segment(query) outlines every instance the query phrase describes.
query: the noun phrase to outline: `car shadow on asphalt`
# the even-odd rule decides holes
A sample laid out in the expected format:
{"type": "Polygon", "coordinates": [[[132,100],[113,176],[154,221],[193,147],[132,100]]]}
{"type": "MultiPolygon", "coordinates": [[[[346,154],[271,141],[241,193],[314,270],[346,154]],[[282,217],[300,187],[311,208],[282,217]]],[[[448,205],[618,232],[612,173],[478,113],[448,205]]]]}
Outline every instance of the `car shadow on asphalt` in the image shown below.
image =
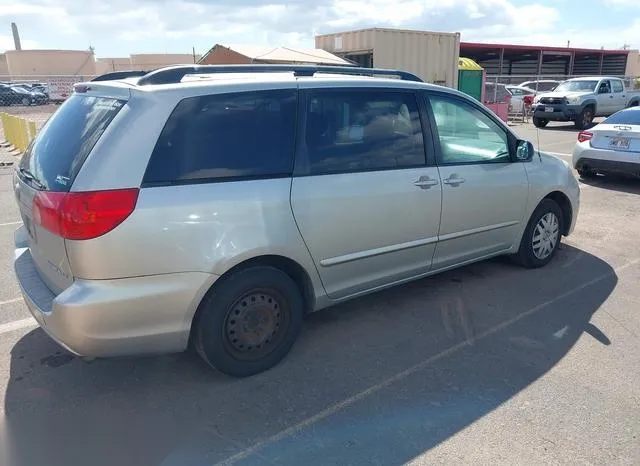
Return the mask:
{"type": "Polygon", "coordinates": [[[640,178],[636,178],[616,175],[608,175],[604,176],[598,175],[598,176],[591,178],[580,177],[580,181],[595,188],[631,194],[640,195],[640,178]]]}
{"type": "Polygon", "coordinates": [[[104,360],[86,363],[65,353],[38,328],[20,339],[11,351],[10,377],[5,399],[5,436],[11,465],[135,465],[191,466],[210,465],[234,455],[239,464],[402,464],[429,450],[485,416],[542,377],[568,353],[580,338],[595,338],[603,347],[611,341],[589,321],[618,284],[615,271],[604,261],[584,251],[563,244],[553,262],[543,269],[524,270],[503,259],[491,260],[367,296],[309,316],[300,340],[282,364],[263,374],[237,381],[210,370],[190,353],[158,357],[104,360]]]}

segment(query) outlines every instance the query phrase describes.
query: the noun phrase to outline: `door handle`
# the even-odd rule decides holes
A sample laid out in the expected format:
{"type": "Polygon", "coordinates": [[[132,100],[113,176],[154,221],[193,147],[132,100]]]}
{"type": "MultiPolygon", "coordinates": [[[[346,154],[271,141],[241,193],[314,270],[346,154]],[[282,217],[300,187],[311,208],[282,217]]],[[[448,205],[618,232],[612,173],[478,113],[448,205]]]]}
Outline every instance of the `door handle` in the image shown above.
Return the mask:
{"type": "Polygon", "coordinates": [[[609,98],[611,98],[611,99],[615,97],[612,95],[610,95],[609,98]]]}
{"type": "Polygon", "coordinates": [[[416,186],[421,188],[422,189],[427,189],[433,186],[439,185],[439,181],[435,179],[432,179],[427,176],[420,176],[420,178],[413,183],[416,186]]]}
{"type": "Polygon", "coordinates": [[[456,186],[465,182],[465,178],[459,177],[455,175],[451,175],[450,177],[444,180],[443,179],[443,183],[449,185],[456,186]]]}

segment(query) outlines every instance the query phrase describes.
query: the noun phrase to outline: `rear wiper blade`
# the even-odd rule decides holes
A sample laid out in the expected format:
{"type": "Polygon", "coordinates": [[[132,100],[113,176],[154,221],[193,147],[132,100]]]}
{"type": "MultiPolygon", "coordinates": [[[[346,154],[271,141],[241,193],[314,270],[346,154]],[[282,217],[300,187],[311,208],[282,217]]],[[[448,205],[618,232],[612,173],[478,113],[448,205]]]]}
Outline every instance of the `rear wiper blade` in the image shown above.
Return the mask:
{"type": "Polygon", "coordinates": [[[19,170],[20,174],[26,179],[28,180],[35,185],[39,189],[46,189],[46,187],[33,173],[26,169],[21,167],[19,170]]]}

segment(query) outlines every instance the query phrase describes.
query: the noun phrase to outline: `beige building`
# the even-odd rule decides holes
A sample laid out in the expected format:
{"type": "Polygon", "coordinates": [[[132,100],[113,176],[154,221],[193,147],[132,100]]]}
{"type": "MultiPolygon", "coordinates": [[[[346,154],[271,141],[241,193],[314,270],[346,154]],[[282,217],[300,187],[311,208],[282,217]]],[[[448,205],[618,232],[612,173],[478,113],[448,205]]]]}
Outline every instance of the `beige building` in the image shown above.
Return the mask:
{"type": "Polygon", "coordinates": [[[192,64],[197,62],[202,57],[196,53],[195,58],[193,54],[133,54],[128,57],[106,58],[100,58],[96,60],[96,74],[99,75],[115,71],[145,71],[178,64],[192,64]]]}
{"type": "Polygon", "coordinates": [[[78,50],[8,50],[0,57],[0,74],[6,74],[14,78],[54,76],[93,76],[96,72],[93,52],[78,50]]]}
{"type": "Polygon", "coordinates": [[[625,75],[632,77],[640,77],[640,54],[639,50],[630,50],[627,57],[626,70],[625,75]]]}
{"type": "Polygon", "coordinates": [[[5,53],[0,53],[0,77],[4,76],[9,74],[8,67],[7,58],[5,53]]]}
{"type": "Polygon", "coordinates": [[[426,82],[457,88],[458,62],[460,46],[460,33],[440,33],[424,31],[372,28],[367,29],[315,36],[316,47],[357,63],[361,66],[404,70],[416,74],[426,82]]]}
{"type": "Polygon", "coordinates": [[[312,64],[335,65],[350,65],[351,63],[333,54],[321,49],[311,49],[265,46],[257,46],[237,45],[231,46],[216,44],[200,59],[198,63],[207,65],[226,64],[312,64]]]}

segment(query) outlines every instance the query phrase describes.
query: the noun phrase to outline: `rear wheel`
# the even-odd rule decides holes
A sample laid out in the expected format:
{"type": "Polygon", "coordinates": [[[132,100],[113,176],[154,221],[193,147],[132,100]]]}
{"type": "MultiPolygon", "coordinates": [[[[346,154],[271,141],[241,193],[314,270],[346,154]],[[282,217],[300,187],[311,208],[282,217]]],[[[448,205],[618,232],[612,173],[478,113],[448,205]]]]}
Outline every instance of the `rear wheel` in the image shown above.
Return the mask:
{"type": "Polygon", "coordinates": [[[575,128],[581,130],[586,129],[591,126],[594,116],[594,110],[590,107],[585,107],[581,112],[575,122],[575,128]]]}
{"type": "Polygon", "coordinates": [[[295,282],[285,273],[273,267],[258,266],[236,272],[214,288],[201,304],[200,315],[195,329],[194,342],[199,355],[211,366],[228,375],[236,377],[245,377],[265,371],[279,363],[291,349],[301,330],[304,309],[302,295],[295,282]]]}
{"type": "Polygon", "coordinates": [[[533,123],[535,127],[539,128],[543,128],[546,127],[549,122],[549,120],[537,117],[534,117],[533,119],[533,123]]]}
{"type": "Polygon", "coordinates": [[[524,232],[518,252],[514,258],[521,265],[528,268],[536,268],[541,267],[549,263],[555,254],[560,244],[563,227],[563,219],[562,212],[558,204],[554,201],[550,199],[543,199],[535,210],[530,219],[524,232]]]}

